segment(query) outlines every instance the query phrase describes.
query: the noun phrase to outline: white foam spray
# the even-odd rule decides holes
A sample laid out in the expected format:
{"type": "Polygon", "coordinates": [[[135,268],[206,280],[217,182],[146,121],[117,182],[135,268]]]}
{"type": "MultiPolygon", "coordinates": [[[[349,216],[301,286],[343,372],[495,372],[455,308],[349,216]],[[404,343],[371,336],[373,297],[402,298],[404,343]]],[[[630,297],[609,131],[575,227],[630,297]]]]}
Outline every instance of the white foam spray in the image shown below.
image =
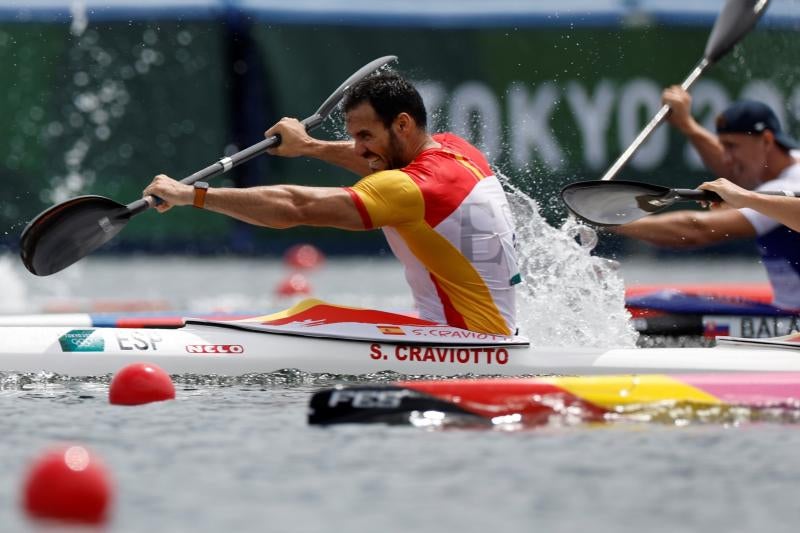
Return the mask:
{"type": "Polygon", "coordinates": [[[81,36],[88,26],[88,18],[85,0],[73,0],[70,5],[70,11],[72,18],[70,29],[71,34],[75,36],[81,36]]]}
{"type": "MultiPolygon", "coordinates": [[[[69,32],[75,38],[67,56],[70,62],[66,68],[72,73],[72,84],[69,88],[71,104],[60,121],[54,121],[47,125],[43,133],[43,140],[47,141],[62,138],[68,147],[64,153],[64,174],[52,177],[50,190],[43,194],[43,200],[49,203],[58,203],[82,193],[94,184],[96,177],[95,171],[86,165],[92,151],[96,151],[100,145],[106,144],[108,150],[116,149],[120,158],[127,159],[132,156],[133,149],[129,143],[121,143],[115,148],[110,142],[115,124],[124,116],[131,100],[126,81],[134,77],[146,75],[164,63],[164,54],[157,49],[159,39],[158,32],[152,28],[144,29],[140,45],[133,48],[130,53],[114,49],[106,49],[101,45],[101,31],[89,27],[89,17],[85,0],[73,0],[70,5],[71,21],[69,32]]],[[[189,33],[184,31],[177,38],[181,44],[190,42],[189,33]]]]}
{"type": "Polygon", "coordinates": [[[631,326],[624,301],[624,283],[617,273],[613,262],[590,254],[597,238],[593,230],[571,218],[560,228],[553,228],[540,214],[535,201],[510,183],[508,178],[497,173],[506,191],[516,225],[517,249],[522,282],[518,287],[517,319],[521,334],[527,335],[534,345],[563,346],[635,346],[636,333],[631,326]]]}

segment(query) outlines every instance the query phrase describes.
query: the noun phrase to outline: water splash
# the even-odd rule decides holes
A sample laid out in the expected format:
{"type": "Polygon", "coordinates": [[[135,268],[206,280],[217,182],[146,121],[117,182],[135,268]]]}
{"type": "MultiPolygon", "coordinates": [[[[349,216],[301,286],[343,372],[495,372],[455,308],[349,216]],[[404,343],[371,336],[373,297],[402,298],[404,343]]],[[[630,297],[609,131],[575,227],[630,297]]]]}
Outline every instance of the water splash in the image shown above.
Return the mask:
{"type": "Polygon", "coordinates": [[[516,224],[518,261],[523,282],[518,290],[517,318],[521,333],[529,337],[534,345],[567,346],[634,346],[637,336],[630,323],[624,300],[624,282],[617,274],[614,263],[606,259],[590,255],[596,239],[595,231],[571,218],[560,228],[554,228],[540,215],[536,201],[514,186],[505,175],[497,173],[506,190],[516,224]],[[581,244],[575,238],[580,236],[581,244]]]}
{"type": "Polygon", "coordinates": [[[72,17],[70,28],[71,34],[77,37],[81,36],[88,26],[88,18],[85,0],[73,0],[70,5],[70,13],[72,17]]]}
{"type": "MultiPolygon", "coordinates": [[[[164,55],[158,48],[159,37],[156,29],[148,28],[143,31],[140,44],[129,52],[104,47],[101,42],[102,29],[90,27],[85,0],[74,0],[69,7],[72,17],[70,31],[74,42],[67,56],[69,60],[68,71],[72,73],[69,89],[69,105],[65,106],[61,120],[51,122],[42,129],[42,141],[64,146],[63,171],[50,180],[50,189],[41,194],[44,203],[58,203],[83,192],[96,181],[96,171],[87,164],[101,145],[109,146],[115,125],[123,118],[131,101],[127,80],[150,74],[164,63],[164,55]]],[[[129,143],[122,143],[116,150],[119,157],[129,159],[134,151],[129,143]]],[[[188,32],[182,31],[177,40],[180,44],[192,42],[188,32]]]]}

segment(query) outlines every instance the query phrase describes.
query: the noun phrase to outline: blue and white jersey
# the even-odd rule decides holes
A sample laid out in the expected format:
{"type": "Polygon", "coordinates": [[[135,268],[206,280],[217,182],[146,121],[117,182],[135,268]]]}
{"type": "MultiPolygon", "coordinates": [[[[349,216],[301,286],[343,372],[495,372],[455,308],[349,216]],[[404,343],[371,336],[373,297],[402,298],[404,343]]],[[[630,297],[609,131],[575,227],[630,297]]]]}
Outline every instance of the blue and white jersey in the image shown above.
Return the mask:
{"type": "MultiPolygon", "coordinates": [[[[800,309],[800,234],[782,225],[777,221],[752,209],[744,208],[739,210],[756,229],[757,241],[763,263],[766,269],[774,294],[773,304],[780,307],[800,309]]],[[[777,177],[758,186],[755,190],[779,190],[800,192],[800,162],[787,168],[777,177]]]]}

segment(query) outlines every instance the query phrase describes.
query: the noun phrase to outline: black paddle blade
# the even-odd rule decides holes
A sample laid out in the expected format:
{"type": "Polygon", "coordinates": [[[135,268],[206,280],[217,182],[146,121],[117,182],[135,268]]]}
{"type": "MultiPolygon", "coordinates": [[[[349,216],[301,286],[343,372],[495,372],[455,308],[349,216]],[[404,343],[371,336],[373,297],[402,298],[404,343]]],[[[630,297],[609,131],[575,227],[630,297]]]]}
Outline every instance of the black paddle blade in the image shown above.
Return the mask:
{"type": "Polygon", "coordinates": [[[714,25],[703,56],[710,62],[713,63],[723,56],[752,29],[766,10],[769,0],[728,0],[724,6],[714,25]]]}
{"type": "Polygon", "coordinates": [[[21,259],[28,270],[38,276],[46,276],[60,271],[76,262],[101,246],[111,239],[124,228],[130,217],[130,211],[126,206],[104,197],[93,195],[87,195],[70,199],[46,210],[30,222],[22,232],[20,244],[21,248],[21,259]]]}
{"type": "Polygon", "coordinates": [[[561,190],[561,197],[567,207],[579,218],[594,225],[603,226],[616,226],[634,221],[672,205],[678,198],[671,189],[660,186],[628,181],[587,181],[569,184],[561,190]]]}

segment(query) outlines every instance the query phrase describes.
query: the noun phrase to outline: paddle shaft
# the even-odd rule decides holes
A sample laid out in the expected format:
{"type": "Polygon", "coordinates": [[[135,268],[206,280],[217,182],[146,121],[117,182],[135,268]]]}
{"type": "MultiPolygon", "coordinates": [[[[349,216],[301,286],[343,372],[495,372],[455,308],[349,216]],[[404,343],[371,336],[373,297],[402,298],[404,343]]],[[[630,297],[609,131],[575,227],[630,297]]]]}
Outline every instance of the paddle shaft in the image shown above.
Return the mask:
{"type": "MultiPolygon", "coordinates": [[[[703,201],[714,202],[721,202],[724,200],[715,192],[706,190],[694,189],[672,189],[671,193],[675,198],[683,200],[703,201]]],[[[753,191],[759,194],[774,196],[799,197],[800,193],[792,191],[753,191]]]]}
{"type": "MultiPolygon", "coordinates": [[[[262,154],[268,149],[279,145],[281,141],[280,135],[273,135],[261,141],[230,156],[224,157],[212,164],[184,178],[180,182],[191,186],[196,182],[212,178],[225,172],[262,154]]],[[[154,197],[150,196],[139,199],[126,206],[131,216],[141,213],[152,206],[154,197]]],[[[325,120],[316,113],[302,121],[307,131],[314,129],[325,120]]]]}
{"type": "MultiPolygon", "coordinates": [[[[712,29],[703,57],[681,86],[686,92],[694,83],[711,65],[715,63],[723,56],[742,38],[752,29],[766,8],[770,0],[728,0],[712,29]]],[[[670,109],[668,105],[663,105],[651,121],[645,127],[630,145],[608,170],[600,180],[605,181],[612,180],[621,168],[631,157],[638,148],[663,121],[666,117],[670,109]]]]}
{"type": "MultiPolygon", "coordinates": [[[[321,125],[339,103],[348,88],[378,69],[391,62],[397,60],[396,56],[389,55],[378,58],[363,66],[343,82],[320,106],[315,113],[300,122],[305,126],[306,131],[310,131],[321,125]]],[[[280,135],[274,135],[266,139],[230,156],[224,157],[205,168],[180,180],[183,184],[191,185],[198,181],[211,178],[226,172],[234,167],[251,159],[263,153],[269,148],[279,145],[281,141],[280,135]]],[[[130,203],[126,206],[129,216],[133,216],[146,210],[161,201],[155,197],[149,196],[130,203]]]]}
{"type": "MultiPolygon", "coordinates": [[[[620,170],[634,154],[639,147],[665,119],[670,110],[669,106],[664,104],[652,119],[638,135],[631,144],[620,156],[601,178],[602,181],[612,180],[620,170]]],[[[712,63],[704,57],[691,72],[681,85],[684,90],[688,90],[701,75],[710,67],[712,63]]]]}
{"type": "MultiPolygon", "coordinates": [[[[105,244],[122,230],[132,217],[163,201],[154,196],[147,196],[125,206],[102,196],[87,195],[64,201],[42,212],[27,225],[20,237],[20,256],[27,269],[35,275],[49,275],[64,269],[105,244]]],[[[332,112],[345,95],[348,89],[391,61],[397,61],[397,56],[383,56],[363,66],[344,81],[320,106],[312,115],[301,122],[308,132],[320,125],[332,112]]],[[[181,180],[185,185],[191,185],[202,179],[209,179],[253,158],[280,144],[280,136],[274,135],[231,156],[227,156],[181,180]]]]}
{"type": "MultiPolygon", "coordinates": [[[[711,191],[696,189],[672,189],[670,196],[682,200],[704,201],[711,202],[721,202],[722,198],[715,192],[711,191]]],[[[770,192],[769,194],[774,194],[770,192]]]]}

